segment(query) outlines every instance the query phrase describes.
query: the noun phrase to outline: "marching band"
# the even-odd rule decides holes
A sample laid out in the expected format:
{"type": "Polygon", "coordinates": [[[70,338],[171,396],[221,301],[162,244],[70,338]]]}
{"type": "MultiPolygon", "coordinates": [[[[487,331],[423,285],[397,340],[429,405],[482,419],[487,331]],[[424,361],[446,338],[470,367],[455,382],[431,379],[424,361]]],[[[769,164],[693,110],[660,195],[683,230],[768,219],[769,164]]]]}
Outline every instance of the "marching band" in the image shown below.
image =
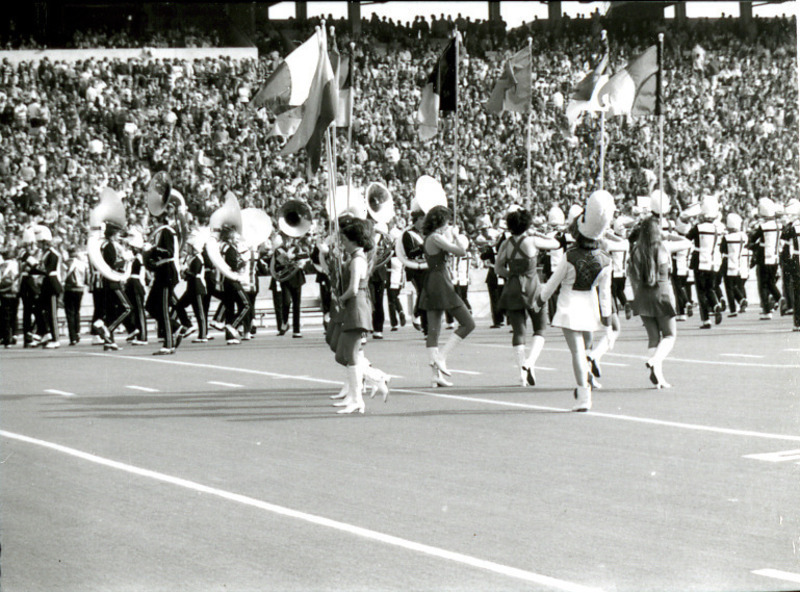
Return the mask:
{"type": "Polygon", "coordinates": [[[388,294],[391,329],[405,325],[406,313],[424,334],[434,387],[452,386],[447,356],[476,326],[466,299],[471,262],[480,260],[487,268],[493,327],[509,322],[519,386],[536,386],[535,365],[545,345],[547,324],[561,328],[570,350],[576,382],[576,411],[590,410],[603,355],[612,348],[620,330],[619,314],[640,316],[648,336],[648,379],[658,388],[669,388],[662,365],[675,344],[678,323],[693,315],[692,283],[703,329],[747,310],[745,283],[751,267],[755,268],[762,320],[769,321],[775,311],[793,315],[794,331],[800,331],[800,204],[796,198],[784,205],[763,197],[754,212],[723,212],[715,194],[680,210],[658,191],[628,212],[618,212],[614,197],[604,191],[593,192],[584,206],[572,206],[567,217],[554,205],[543,219],[513,203],[495,229],[488,214],[479,218],[471,242],[452,215],[444,189],[435,178],[424,176],[417,181],[408,221],[397,220],[390,190],[376,182],[365,189],[339,187],[326,207],[329,233],[325,234],[305,202],[290,199],[279,209],[276,226],[264,211],[240,208],[237,196],[228,191],[223,205],[210,216],[207,226],[191,225],[183,196],[173,187],[166,171],[153,175],[145,195],[153,229],[145,239],[144,229],[129,227],[121,196],[109,187],[102,190],[90,216],[85,258],[77,245],[61,246],[48,227],[34,220],[20,238],[6,240],[0,263],[0,338],[7,349],[15,344],[20,307],[23,347],[61,347],[57,307],[62,303],[70,346],[80,342],[80,310],[85,289],[92,294],[91,333],[107,352],[120,350],[114,334],[125,328],[127,345],[140,346],[148,344],[147,313],[155,322],[162,345],[153,355],[174,355],[184,338],[196,331],[195,344],[210,341],[209,326],[223,330],[227,345],[236,345],[255,334],[254,313],[259,276],[270,275],[278,336],[292,329],[293,337],[301,337],[300,303],[306,270],[317,272],[327,342],[346,372],[344,389],[333,397],[341,413],[364,413],[364,388],[387,399],[389,376],[371,365],[363,352],[367,334],[382,338],[384,293],[388,294]],[[408,284],[416,293],[413,309],[404,311],[398,294],[408,284]],[[439,348],[445,319],[459,325],[439,348]],[[531,348],[526,353],[526,318],[534,324],[531,348]],[[220,300],[215,318],[209,316],[211,298],[220,300]],[[185,287],[179,298],[175,291],[183,278],[185,287]],[[634,299],[625,295],[628,280],[634,299]]]}

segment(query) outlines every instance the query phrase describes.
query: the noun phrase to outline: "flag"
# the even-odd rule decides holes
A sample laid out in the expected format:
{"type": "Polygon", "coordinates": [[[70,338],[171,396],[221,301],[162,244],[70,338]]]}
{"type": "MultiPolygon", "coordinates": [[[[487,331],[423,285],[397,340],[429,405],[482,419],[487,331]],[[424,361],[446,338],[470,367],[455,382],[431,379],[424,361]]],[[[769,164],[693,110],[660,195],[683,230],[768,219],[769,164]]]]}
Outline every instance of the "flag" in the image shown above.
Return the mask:
{"type": "Polygon", "coordinates": [[[350,119],[352,108],[352,81],[351,66],[352,56],[341,56],[334,36],[331,50],[329,53],[331,59],[331,63],[337,83],[337,87],[339,93],[336,122],[336,127],[348,127],[350,124],[350,119]]]}
{"type": "Polygon", "coordinates": [[[340,61],[339,68],[337,72],[337,78],[339,93],[339,98],[336,122],[337,127],[349,127],[351,124],[351,116],[353,105],[352,74],[352,69],[351,64],[352,60],[352,56],[343,56],[340,61]]]}
{"type": "Polygon", "coordinates": [[[304,108],[302,105],[288,110],[278,115],[272,128],[267,137],[278,136],[284,138],[292,136],[297,130],[302,120],[304,108]]]}
{"type": "Polygon", "coordinates": [[[505,110],[523,113],[528,112],[531,106],[531,82],[532,76],[531,72],[532,66],[530,48],[524,48],[511,57],[505,64],[503,73],[496,83],[494,88],[486,105],[487,111],[499,113],[505,110]]]}
{"type": "Polygon", "coordinates": [[[603,52],[591,71],[577,84],[566,109],[566,115],[570,128],[574,128],[581,113],[585,111],[594,112],[601,110],[597,98],[598,91],[609,79],[605,73],[609,58],[609,48],[607,39],[604,35],[602,39],[603,47],[603,52]]]}
{"type": "Polygon", "coordinates": [[[269,76],[263,86],[250,102],[251,106],[257,109],[267,104],[275,111],[281,111],[291,107],[301,106],[307,99],[316,67],[319,61],[321,40],[325,33],[319,30],[313,36],[289,54],[273,73],[269,76]]]}
{"type": "Polygon", "coordinates": [[[335,121],[338,101],[336,82],[328,54],[326,50],[326,39],[324,33],[319,37],[321,46],[318,52],[318,60],[315,68],[307,98],[303,106],[302,119],[295,133],[281,150],[281,155],[291,154],[305,147],[308,154],[308,161],[307,172],[309,176],[315,173],[319,167],[321,152],[322,136],[330,124],[335,121]]]}
{"type": "Polygon", "coordinates": [[[421,139],[426,140],[435,136],[438,129],[438,111],[457,111],[457,93],[456,66],[458,35],[450,41],[450,42],[437,61],[431,73],[423,90],[419,109],[416,115],[416,119],[419,124],[419,134],[421,139]]]}
{"type": "Polygon", "coordinates": [[[658,45],[653,45],[637,58],[632,61],[623,69],[615,73],[601,89],[598,95],[598,99],[601,105],[607,107],[608,115],[629,115],[638,116],[656,113],[657,92],[657,81],[659,72],[658,61],[658,45]]]}

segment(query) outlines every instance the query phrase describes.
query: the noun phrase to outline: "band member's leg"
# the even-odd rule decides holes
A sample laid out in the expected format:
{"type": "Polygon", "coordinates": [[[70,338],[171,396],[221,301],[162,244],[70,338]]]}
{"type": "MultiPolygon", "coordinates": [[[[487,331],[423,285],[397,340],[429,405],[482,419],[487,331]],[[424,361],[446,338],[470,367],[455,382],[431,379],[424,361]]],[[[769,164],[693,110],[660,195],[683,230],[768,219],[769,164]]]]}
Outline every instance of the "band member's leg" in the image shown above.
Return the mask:
{"type": "Polygon", "coordinates": [[[369,282],[372,291],[373,303],[373,313],[372,317],[374,333],[382,334],[385,321],[384,298],[385,283],[382,281],[369,282]]]}
{"type": "Polygon", "coordinates": [[[781,293],[777,286],[777,275],[778,265],[765,265],[766,270],[765,271],[766,287],[768,295],[772,297],[774,303],[778,303],[781,299],[781,293]]]}
{"type": "Polygon", "coordinates": [[[729,309],[731,314],[734,314],[738,312],[738,299],[735,290],[734,277],[730,276],[725,276],[724,280],[725,292],[727,297],[729,309]]]}
{"type": "Polygon", "coordinates": [[[284,326],[286,322],[286,317],[284,313],[284,291],[281,289],[271,288],[274,312],[276,320],[277,330],[281,336],[284,332],[284,326]]]}
{"type": "Polygon", "coordinates": [[[80,339],[80,308],[83,295],[83,291],[65,291],[64,296],[64,306],[69,339],[70,344],[78,343],[80,339]]]}
{"type": "Polygon", "coordinates": [[[124,292],[120,289],[109,290],[109,296],[115,303],[114,308],[120,313],[106,323],[108,330],[111,335],[111,340],[114,340],[113,336],[115,329],[131,314],[131,306],[129,301],[124,292]]]}
{"type": "Polygon", "coordinates": [[[292,315],[293,335],[301,335],[301,309],[302,285],[300,286],[291,286],[288,291],[291,301],[292,315]]]}

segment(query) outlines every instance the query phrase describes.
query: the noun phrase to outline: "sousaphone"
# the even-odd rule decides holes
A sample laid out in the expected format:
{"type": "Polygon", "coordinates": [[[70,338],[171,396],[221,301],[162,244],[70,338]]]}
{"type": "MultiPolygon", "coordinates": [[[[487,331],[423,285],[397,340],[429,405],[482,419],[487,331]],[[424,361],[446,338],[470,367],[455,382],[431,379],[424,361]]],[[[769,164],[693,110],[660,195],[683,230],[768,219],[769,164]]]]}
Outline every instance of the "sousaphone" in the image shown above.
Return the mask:
{"type": "Polygon", "coordinates": [[[312,217],[310,207],[304,201],[296,200],[287,200],[279,209],[277,213],[278,227],[282,233],[290,237],[298,238],[303,236],[308,233],[312,225],[312,217]]]}
{"type": "Polygon", "coordinates": [[[394,216],[394,206],[392,194],[386,186],[378,182],[374,182],[367,186],[365,197],[366,205],[369,216],[377,222],[381,223],[388,224],[394,216]]]}
{"type": "Polygon", "coordinates": [[[209,222],[210,234],[205,237],[204,246],[210,260],[223,276],[233,281],[241,281],[243,277],[229,266],[220,252],[220,244],[213,231],[218,231],[224,228],[232,228],[241,234],[243,227],[242,212],[235,194],[229,191],[225,195],[225,203],[211,215],[209,222]]]}
{"type": "Polygon", "coordinates": [[[125,274],[114,270],[105,260],[102,255],[102,248],[104,237],[103,228],[110,224],[125,230],[127,220],[124,206],[120,195],[111,188],[106,187],[101,191],[98,205],[93,208],[90,213],[90,231],[87,242],[87,255],[91,263],[98,272],[108,280],[117,282],[124,281],[125,274]]]}
{"type": "Polygon", "coordinates": [[[266,212],[257,208],[246,208],[241,211],[242,224],[242,237],[246,245],[252,249],[256,249],[269,240],[273,230],[272,220],[266,212]]]}
{"type": "Polygon", "coordinates": [[[336,187],[333,198],[329,194],[326,200],[326,212],[331,220],[337,219],[347,212],[358,218],[366,220],[368,208],[362,188],[357,188],[351,185],[348,192],[348,185],[342,185],[336,187]]]}
{"type": "Polygon", "coordinates": [[[177,190],[173,189],[169,174],[165,171],[161,171],[152,176],[146,192],[146,200],[148,209],[153,216],[157,217],[163,214],[171,200],[177,201],[180,205],[185,206],[185,201],[182,195],[177,190]]]}

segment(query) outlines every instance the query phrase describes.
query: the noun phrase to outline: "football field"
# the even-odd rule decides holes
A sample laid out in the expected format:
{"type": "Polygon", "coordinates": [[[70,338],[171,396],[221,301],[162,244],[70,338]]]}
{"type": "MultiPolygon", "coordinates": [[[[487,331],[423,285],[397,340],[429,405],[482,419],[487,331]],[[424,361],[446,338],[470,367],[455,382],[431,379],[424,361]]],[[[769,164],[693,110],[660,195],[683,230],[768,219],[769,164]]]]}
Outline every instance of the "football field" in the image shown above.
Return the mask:
{"type": "Polygon", "coordinates": [[[550,328],[537,371],[537,387],[519,388],[508,328],[489,330],[484,322],[449,358],[455,387],[432,389],[422,335],[409,327],[366,345],[368,359],[393,376],[389,400],[368,399],[365,415],[337,416],[328,396],[339,390],[344,375],[318,330],[296,340],[262,329],[254,340],[229,348],[219,336],[209,344],[183,344],[175,356],[153,357],[154,345],[107,354],[87,344],[53,350],[4,349],[0,363],[0,525],[2,529],[2,588],[4,592],[99,591],[557,590],[576,591],[797,590],[800,586],[800,334],[792,332],[789,316],[761,323],[754,312],[703,332],[695,319],[680,324],[677,344],[664,369],[673,389],[655,390],[647,379],[645,334],[638,319],[623,322],[623,335],[603,362],[602,389],[595,392],[592,412],[570,413],[574,383],[568,351],[559,330],[550,328]]]}

